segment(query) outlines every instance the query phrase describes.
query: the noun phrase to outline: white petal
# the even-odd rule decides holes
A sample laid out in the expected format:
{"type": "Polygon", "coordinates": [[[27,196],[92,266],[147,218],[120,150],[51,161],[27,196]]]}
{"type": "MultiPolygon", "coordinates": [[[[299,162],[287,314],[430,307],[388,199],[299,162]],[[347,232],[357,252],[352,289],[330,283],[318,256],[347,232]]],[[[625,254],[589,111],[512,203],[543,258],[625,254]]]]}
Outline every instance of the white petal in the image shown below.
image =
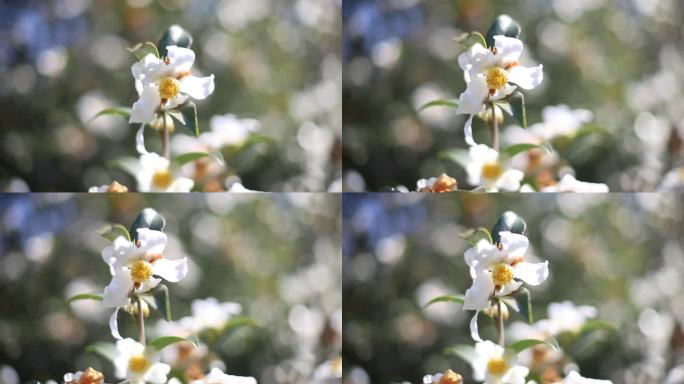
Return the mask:
{"type": "Polygon", "coordinates": [[[203,100],[214,92],[215,85],[214,84],[214,75],[202,78],[190,75],[192,76],[183,77],[180,81],[181,87],[181,92],[188,95],[193,98],[199,100],[203,100]]]}
{"type": "Polygon", "coordinates": [[[479,331],[477,322],[478,316],[480,311],[478,310],[471,319],[470,324],[470,330],[472,339],[478,342],[482,342],[483,341],[480,337],[479,335],[479,331]]]}
{"type": "Polygon", "coordinates": [[[459,65],[464,72],[464,77],[466,82],[470,82],[470,77],[469,73],[473,70],[477,71],[484,66],[492,63],[494,58],[492,52],[484,47],[480,44],[475,44],[467,51],[458,56],[458,61],[459,65]]]}
{"type": "Polygon", "coordinates": [[[144,132],[145,124],[141,124],[141,125],[136,134],[136,150],[137,150],[139,154],[147,154],[150,153],[146,150],[144,140],[144,132]]]}
{"type": "Polygon", "coordinates": [[[525,384],[526,380],[525,379],[529,373],[529,369],[521,365],[515,365],[508,370],[501,379],[503,383],[512,384],[525,384]]]}
{"type": "Polygon", "coordinates": [[[518,263],[513,266],[514,272],[514,276],[519,279],[530,285],[535,286],[540,284],[546,280],[548,276],[548,261],[541,263],[531,263],[523,261],[523,262],[518,263]]]}
{"type": "Polygon", "coordinates": [[[136,355],[143,355],[145,347],[141,344],[130,338],[126,338],[116,342],[116,355],[113,362],[115,369],[115,376],[120,379],[125,379],[128,372],[128,363],[131,356],[136,355]]]}
{"type": "Polygon", "coordinates": [[[489,92],[485,79],[480,76],[473,76],[466,89],[459,97],[459,105],[456,111],[457,114],[466,114],[470,115],[479,113],[483,109],[485,100],[487,99],[489,92]]]}
{"type": "Polygon", "coordinates": [[[508,78],[509,82],[515,83],[522,88],[528,90],[536,88],[543,80],[543,67],[541,64],[538,66],[529,68],[518,65],[511,68],[508,73],[508,78]]]}
{"type": "Polygon", "coordinates": [[[143,377],[144,381],[156,384],[162,384],[166,383],[167,379],[167,375],[169,374],[171,366],[163,363],[155,363],[146,371],[143,377]]]}
{"type": "Polygon", "coordinates": [[[131,71],[136,83],[136,88],[139,94],[142,92],[144,85],[154,81],[165,69],[166,65],[161,59],[152,54],[148,54],[141,60],[132,65],[131,71]]]}
{"type": "Polygon", "coordinates": [[[155,119],[157,110],[161,103],[161,99],[159,93],[155,87],[151,86],[145,86],[143,89],[139,99],[133,104],[131,115],[129,119],[129,123],[147,123],[151,122],[155,119]]]}
{"type": "Polygon", "coordinates": [[[133,282],[130,276],[130,271],[122,269],[118,269],[107,287],[105,286],[103,302],[106,307],[119,307],[125,305],[128,301],[128,296],[133,288],[133,282]]]}
{"type": "Polygon", "coordinates": [[[117,318],[120,307],[117,307],[114,312],[110,317],[109,322],[110,330],[113,337],[118,340],[122,340],[123,339],[120,334],[118,328],[118,323],[117,318]]]}
{"type": "Polygon", "coordinates": [[[178,260],[172,260],[163,258],[156,261],[152,264],[153,274],[161,277],[166,280],[170,282],[177,282],[184,278],[187,274],[188,270],[187,259],[185,258],[178,260]]]}
{"type": "Polygon", "coordinates": [[[188,178],[180,177],[175,179],[172,183],[166,190],[166,192],[176,193],[183,192],[191,192],[191,191],[195,184],[193,180],[188,178]]]}
{"type": "Polygon", "coordinates": [[[127,263],[129,259],[129,255],[132,253],[134,246],[129,240],[122,236],[119,236],[114,240],[112,244],[106,247],[102,251],[102,257],[104,261],[110,268],[111,275],[114,276],[116,269],[121,267],[127,263]]]}
{"type": "Polygon", "coordinates": [[[508,169],[497,179],[496,184],[496,188],[506,191],[515,192],[520,189],[521,183],[524,177],[524,173],[522,171],[515,169],[508,169]]]}
{"type": "Polygon", "coordinates": [[[500,297],[506,296],[516,291],[521,287],[523,283],[519,281],[512,281],[512,282],[503,286],[500,290],[496,292],[496,295],[500,297]]]}
{"type": "Polygon", "coordinates": [[[147,228],[140,228],[137,230],[138,234],[138,240],[140,245],[138,249],[146,256],[150,257],[160,255],[163,253],[167,243],[167,235],[160,231],[147,228]]]}
{"type": "Polygon", "coordinates": [[[174,46],[167,46],[167,56],[169,59],[170,64],[169,65],[173,70],[175,74],[190,71],[195,60],[195,53],[191,49],[174,46]]]}
{"type": "Polygon", "coordinates": [[[475,115],[470,115],[470,116],[467,120],[464,126],[464,134],[465,140],[467,144],[473,146],[477,144],[474,140],[472,130],[472,123],[474,116],[475,115]]]}
{"type": "Polygon", "coordinates": [[[168,100],[164,106],[165,109],[173,109],[181,105],[187,101],[188,100],[188,96],[183,94],[180,94],[173,98],[168,100]]]}
{"type": "Polygon", "coordinates": [[[466,295],[463,306],[463,310],[479,310],[487,308],[489,305],[489,298],[494,291],[494,284],[490,272],[483,272],[475,278],[471,287],[466,291],[466,295]]]}
{"type": "Polygon", "coordinates": [[[503,65],[513,63],[518,61],[523,51],[523,43],[518,39],[502,35],[494,36],[496,50],[497,52],[495,56],[497,57],[500,63],[505,64],[503,65]]]}
{"type": "Polygon", "coordinates": [[[471,364],[473,371],[473,378],[477,381],[484,381],[487,373],[487,365],[490,359],[495,358],[501,358],[504,352],[503,348],[488,340],[486,341],[481,341],[475,344],[475,356],[471,364]]]}
{"type": "Polygon", "coordinates": [[[577,371],[571,371],[566,377],[563,382],[563,384],[612,384],[612,381],[608,380],[601,380],[585,378],[580,375],[577,371]]]}
{"type": "Polygon", "coordinates": [[[502,245],[502,250],[508,258],[507,262],[508,261],[513,261],[513,259],[524,256],[529,246],[529,239],[525,236],[521,234],[515,233],[508,231],[499,232],[501,247],[502,245]]]}
{"type": "Polygon", "coordinates": [[[510,84],[506,84],[504,87],[495,91],[494,94],[489,97],[490,100],[499,100],[504,98],[508,96],[514,92],[517,88],[516,86],[510,84]]]}

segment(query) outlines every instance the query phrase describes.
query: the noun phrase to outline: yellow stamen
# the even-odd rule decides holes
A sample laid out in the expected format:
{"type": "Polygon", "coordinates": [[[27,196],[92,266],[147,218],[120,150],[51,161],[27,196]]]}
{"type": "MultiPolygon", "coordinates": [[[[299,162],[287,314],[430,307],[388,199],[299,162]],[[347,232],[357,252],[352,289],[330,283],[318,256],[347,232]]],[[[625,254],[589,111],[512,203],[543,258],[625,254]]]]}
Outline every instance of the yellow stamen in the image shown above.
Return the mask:
{"type": "Polygon", "coordinates": [[[508,75],[506,71],[502,68],[498,67],[493,67],[487,71],[486,76],[486,81],[487,85],[490,90],[497,90],[503,88],[507,85],[508,81],[508,75]]]}
{"type": "Polygon", "coordinates": [[[498,177],[502,174],[502,170],[500,165],[497,163],[487,163],[482,166],[482,167],[481,171],[484,178],[489,180],[493,180],[498,179],[498,177]]]}
{"type": "Polygon", "coordinates": [[[512,267],[505,263],[501,263],[494,266],[492,270],[492,278],[494,283],[496,287],[501,287],[512,282],[513,280],[513,271],[512,267]]]}
{"type": "Polygon", "coordinates": [[[173,181],[173,177],[170,171],[166,169],[162,169],[164,170],[159,170],[154,173],[152,178],[152,182],[154,186],[161,189],[165,189],[169,187],[173,181]]]}
{"type": "Polygon", "coordinates": [[[170,77],[165,77],[160,81],[159,86],[159,93],[162,99],[166,99],[166,100],[174,98],[179,95],[180,91],[180,82],[176,78],[170,77]]]}
{"type": "Polygon", "coordinates": [[[153,273],[151,265],[149,262],[142,260],[137,260],[131,267],[131,277],[134,283],[140,284],[145,282],[150,279],[153,273]]]}
{"type": "Polygon", "coordinates": [[[130,357],[128,364],[129,370],[130,370],[136,373],[142,373],[146,371],[150,365],[149,361],[145,356],[141,355],[135,355],[130,357]]]}
{"type": "Polygon", "coordinates": [[[504,374],[507,370],[508,369],[508,365],[504,359],[500,358],[493,358],[488,361],[487,366],[487,370],[490,374],[497,375],[499,376],[504,374]]]}

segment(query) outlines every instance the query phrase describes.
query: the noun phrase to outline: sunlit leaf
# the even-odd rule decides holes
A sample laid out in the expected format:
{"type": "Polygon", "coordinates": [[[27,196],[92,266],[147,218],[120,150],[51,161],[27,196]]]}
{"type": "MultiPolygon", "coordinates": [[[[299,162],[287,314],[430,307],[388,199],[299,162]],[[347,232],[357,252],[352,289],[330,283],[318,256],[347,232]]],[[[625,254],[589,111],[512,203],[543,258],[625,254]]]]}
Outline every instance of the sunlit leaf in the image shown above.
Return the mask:
{"type": "Polygon", "coordinates": [[[160,351],[166,347],[172,344],[180,342],[187,342],[191,344],[196,348],[198,347],[199,343],[196,337],[192,336],[186,338],[177,336],[163,336],[152,340],[147,343],[147,345],[152,347],[160,351]]]}
{"type": "Polygon", "coordinates": [[[125,226],[118,224],[111,224],[113,225],[108,225],[97,232],[100,235],[112,242],[117,238],[121,236],[125,237],[129,242],[131,239],[128,230],[125,226]]]}
{"type": "Polygon", "coordinates": [[[105,109],[96,114],[90,121],[92,121],[99,117],[108,115],[112,116],[119,116],[123,117],[127,119],[131,117],[132,109],[128,107],[115,107],[111,108],[105,109]]]}
{"type": "Polygon", "coordinates": [[[426,304],[422,307],[425,308],[433,304],[443,302],[452,302],[460,304],[464,304],[465,296],[463,295],[444,295],[432,299],[426,304]]]}
{"type": "Polygon", "coordinates": [[[506,347],[518,353],[528,348],[543,344],[547,345],[556,351],[560,349],[556,340],[552,338],[546,339],[548,340],[528,339],[520,340],[513,343],[506,347]]]}
{"type": "Polygon", "coordinates": [[[78,294],[71,297],[65,303],[69,304],[75,301],[86,300],[104,301],[103,300],[103,294],[99,293],[87,293],[83,294],[78,294]]]}
{"type": "Polygon", "coordinates": [[[599,320],[587,320],[582,327],[580,333],[588,332],[596,330],[601,330],[616,331],[616,326],[610,322],[599,320]]]}
{"type": "Polygon", "coordinates": [[[521,153],[534,149],[542,149],[548,153],[552,153],[553,151],[551,145],[547,142],[540,144],[525,143],[515,144],[505,148],[501,151],[511,158],[521,153]]]}
{"type": "Polygon", "coordinates": [[[481,227],[476,229],[471,229],[459,235],[459,236],[467,241],[471,246],[475,246],[480,240],[485,240],[492,244],[492,238],[490,232],[485,228],[481,227]]]}
{"type": "Polygon", "coordinates": [[[136,176],[140,168],[140,162],[138,158],[132,157],[120,157],[109,162],[112,168],[118,168],[132,176],[136,176]]]}
{"type": "Polygon", "coordinates": [[[454,38],[454,40],[461,44],[464,48],[469,49],[474,45],[479,44],[486,48],[487,48],[487,44],[485,38],[481,33],[477,32],[465,32],[460,35],[454,38]]]}
{"type": "Polygon", "coordinates": [[[525,320],[530,324],[533,324],[533,316],[531,294],[529,290],[523,287],[518,290],[515,295],[515,301],[519,309],[518,311],[525,320]]]}
{"type": "Polygon", "coordinates": [[[201,152],[193,152],[191,153],[187,153],[180,155],[173,159],[173,162],[178,165],[181,166],[188,163],[205,157],[212,156],[212,154],[211,153],[201,152]]]}
{"type": "Polygon", "coordinates": [[[180,124],[188,129],[194,136],[199,136],[199,125],[197,113],[197,108],[195,104],[191,101],[187,101],[177,108],[177,111],[181,114],[175,113],[168,113],[172,118],[180,124]]]}
{"type": "Polygon", "coordinates": [[[151,42],[146,42],[144,43],[140,43],[133,47],[127,48],[127,52],[128,51],[134,55],[135,55],[138,60],[144,59],[147,55],[152,54],[159,59],[160,54],[156,46],[151,42]]]}
{"type": "Polygon", "coordinates": [[[431,101],[420,107],[418,111],[419,113],[428,108],[435,107],[445,107],[456,108],[460,105],[459,104],[458,100],[438,99],[439,100],[435,100],[431,101]]]}

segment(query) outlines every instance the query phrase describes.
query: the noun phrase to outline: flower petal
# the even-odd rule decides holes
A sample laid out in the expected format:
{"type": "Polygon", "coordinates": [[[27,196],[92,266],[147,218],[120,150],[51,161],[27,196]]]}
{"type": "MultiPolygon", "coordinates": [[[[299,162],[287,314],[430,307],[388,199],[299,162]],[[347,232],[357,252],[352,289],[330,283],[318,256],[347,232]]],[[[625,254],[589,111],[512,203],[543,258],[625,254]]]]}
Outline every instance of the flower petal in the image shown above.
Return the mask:
{"type": "Polygon", "coordinates": [[[113,313],[110,317],[109,322],[110,330],[113,337],[118,340],[122,340],[123,339],[120,334],[118,328],[118,323],[117,318],[120,307],[117,307],[113,313]]]}
{"type": "Polygon", "coordinates": [[[160,231],[147,228],[137,228],[139,246],[138,250],[145,255],[147,259],[160,255],[163,253],[167,243],[167,235],[160,231]]]}
{"type": "Polygon", "coordinates": [[[129,294],[133,288],[133,282],[130,275],[130,271],[123,269],[117,269],[107,288],[105,286],[103,302],[106,307],[119,307],[127,304],[129,294]]]}
{"type": "Polygon", "coordinates": [[[508,169],[497,179],[496,184],[496,188],[506,191],[515,192],[520,189],[521,183],[524,177],[524,173],[522,171],[515,169],[508,169]]]}
{"type": "Polygon", "coordinates": [[[128,262],[128,255],[130,255],[134,246],[129,240],[122,236],[119,236],[114,240],[112,244],[106,247],[102,251],[102,257],[104,261],[110,268],[110,274],[114,277],[116,269],[121,267],[128,262]]]}
{"type": "Polygon", "coordinates": [[[136,150],[137,150],[139,154],[147,154],[150,153],[146,150],[144,140],[144,132],[145,124],[141,124],[141,125],[136,134],[136,150]]]}
{"type": "Polygon", "coordinates": [[[166,383],[167,379],[167,375],[169,374],[171,368],[169,365],[162,363],[155,363],[146,371],[143,377],[143,381],[158,384],[162,384],[166,383]]]}
{"type": "Polygon", "coordinates": [[[489,305],[489,298],[494,291],[494,284],[490,272],[482,272],[475,278],[471,287],[466,291],[466,295],[463,306],[463,310],[479,310],[487,308],[489,305]]]}
{"type": "Polygon", "coordinates": [[[161,277],[166,280],[170,282],[178,282],[186,276],[188,271],[187,258],[185,258],[178,260],[172,260],[163,258],[156,261],[152,264],[153,274],[161,277]]]}
{"type": "Polygon", "coordinates": [[[470,324],[470,328],[471,336],[474,341],[481,342],[483,341],[479,335],[478,325],[477,322],[478,316],[480,312],[481,311],[477,310],[474,315],[471,319],[470,324]]]}
{"type": "Polygon", "coordinates": [[[467,120],[464,126],[464,134],[465,140],[467,144],[473,146],[477,144],[474,140],[472,130],[472,123],[474,116],[475,115],[470,115],[470,116],[467,120]]]}
{"type": "Polygon", "coordinates": [[[523,261],[513,266],[514,272],[514,276],[519,279],[530,285],[535,286],[540,284],[546,280],[548,276],[548,261],[541,263],[531,263],[523,261]]]}
{"type": "Polygon", "coordinates": [[[497,52],[495,56],[504,67],[507,64],[514,63],[518,61],[523,51],[523,45],[522,41],[516,38],[508,37],[504,35],[498,35],[494,36],[496,51],[497,52]]]}
{"type": "Polygon", "coordinates": [[[180,177],[175,179],[172,183],[166,190],[166,192],[176,193],[181,192],[191,192],[191,191],[195,184],[193,180],[188,178],[180,177]]]}
{"type": "Polygon", "coordinates": [[[155,119],[157,110],[161,103],[161,99],[159,93],[155,87],[149,85],[144,87],[139,99],[133,105],[131,115],[129,119],[129,123],[147,123],[151,122],[155,119]]]}
{"type": "Polygon", "coordinates": [[[215,85],[214,82],[214,75],[202,78],[190,75],[192,76],[183,77],[180,81],[181,87],[181,92],[188,95],[193,98],[199,100],[203,100],[214,92],[215,85]]]}
{"type": "Polygon", "coordinates": [[[508,73],[508,81],[514,83],[520,87],[527,90],[534,89],[543,82],[543,67],[541,64],[538,66],[529,68],[518,65],[511,68],[508,73]]]}
{"type": "Polygon", "coordinates": [[[169,66],[173,69],[174,74],[178,74],[182,72],[190,71],[195,60],[195,53],[191,49],[174,46],[167,46],[167,56],[169,60],[169,66]]]}
{"type": "Polygon", "coordinates": [[[507,261],[512,262],[516,258],[524,256],[529,246],[529,239],[525,236],[521,234],[515,233],[508,231],[499,232],[502,249],[508,259],[507,261]]]}
{"type": "Polygon", "coordinates": [[[515,365],[506,372],[501,379],[501,382],[511,384],[525,384],[526,380],[525,379],[529,373],[529,369],[521,365],[515,365]]]}
{"type": "Polygon", "coordinates": [[[464,77],[466,82],[470,82],[471,71],[479,72],[480,68],[488,64],[491,64],[494,60],[492,52],[480,44],[475,44],[467,51],[458,56],[458,61],[459,65],[464,72],[464,77]]]}
{"type": "Polygon", "coordinates": [[[459,97],[459,105],[456,111],[457,114],[476,114],[483,110],[484,102],[488,96],[489,92],[485,79],[480,76],[473,76],[468,84],[466,89],[459,97]]]}

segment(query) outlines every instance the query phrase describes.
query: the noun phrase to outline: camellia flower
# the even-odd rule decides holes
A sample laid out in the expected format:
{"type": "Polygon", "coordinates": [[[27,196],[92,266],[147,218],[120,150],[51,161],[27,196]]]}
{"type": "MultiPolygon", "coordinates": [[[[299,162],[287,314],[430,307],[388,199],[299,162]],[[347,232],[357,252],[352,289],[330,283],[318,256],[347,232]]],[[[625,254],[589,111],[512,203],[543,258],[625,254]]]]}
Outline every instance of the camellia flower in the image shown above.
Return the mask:
{"type": "Polygon", "coordinates": [[[134,103],[129,121],[131,123],[149,123],[155,120],[158,110],[173,109],[184,103],[190,97],[199,100],[203,100],[214,92],[214,75],[202,78],[193,76],[190,71],[195,59],[195,54],[191,49],[174,46],[169,46],[167,56],[163,58],[159,58],[150,53],[132,66],[132,73],[135,80],[135,85],[139,95],[139,100],[134,103]]]}
{"type": "Polygon", "coordinates": [[[252,377],[248,377],[229,375],[223,372],[217,368],[213,368],[210,373],[201,379],[192,381],[191,380],[190,384],[257,384],[256,379],[252,377]]]}
{"type": "Polygon", "coordinates": [[[84,371],[79,371],[75,373],[69,373],[65,374],[63,379],[65,384],[104,384],[104,375],[100,372],[90,367],[84,371]]]}
{"type": "Polygon", "coordinates": [[[123,193],[128,192],[128,188],[115,181],[108,185],[94,186],[88,189],[88,193],[123,193]]]}
{"type": "Polygon", "coordinates": [[[465,125],[465,139],[468,144],[475,145],[472,134],[472,120],[475,115],[483,111],[486,107],[486,103],[505,98],[514,92],[517,86],[527,90],[536,88],[543,80],[542,65],[530,68],[521,66],[518,61],[523,51],[523,43],[515,38],[499,35],[494,37],[495,45],[489,50],[480,44],[473,45],[470,49],[459,56],[458,61],[464,72],[464,76],[467,86],[466,90],[460,95],[458,108],[456,113],[470,115],[465,125]]]}
{"type": "Polygon", "coordinates": [[[566,192],[589,193],[606,193],[610,191],[607,185],[602,183],[596,183],[584,182],[577,180],[572,174],[565,174],[557,184],[542,188],[540,192],[566,192]]]}
{"type": "Polygon", "coordinates": [[[468,175],[468,181],[471,185],[484,187],[485,191],[490,192],[496,192],[500,190],[509,191],[516,191],[520,189],[520,183],[524,177],[524,173],[518,169],[507,168],[507,164],[502,163],[498,152],[483,144],[471,146],[469,150],[469,161],[466,167],[468,175]]]}
{"type": "Polygon", "coordinates": [[[194,181],[188,178],[176,175],[170,168],[170,164],[169,160],[155,153],[146,153],[141,155],[138,172],[136,176],[139,192],[190,192],[194,186],[194,181]]]}
{"type": "Polygon", "coordinates": [[[113,361],[116,377],[120,379],[124,379],[133,384],[140,384],[147,383],[162,384],[166,383],[171,367],[169,365],[159,362],[159,354],[151,348],[146,348],[143,344],[139,343],[132,339],[127,338],[116,342],[116,354],[113,361]]]}
{"type": "Polygon", "coordinates": [[[423,384],[462,384],[463,380],[462,376],[456,373],[449,369],[443,373],[439,373],[434,375],[428,375],[424,376],[423,380],[423,384]]]}
{"type": "Polygon", "coordinates": [[[438,177],[434,177],[427,179],[422,179],[418,180],[417,185],[417,191],[420,192],[439,193],[452,192],[458,189],[458,185],[457,180],[448,176],[447,174],[442,174],[438,177]]]}
{"type": "Polygon", "coordinates": [[[475,348],[475,356],[472,362],[473,376],[474,380],[490,384],[525,384],[525,379],[529,372],[529,369],[521,365],[517,365],[517,359],[514,353],[505,353],[504,348],[490,341],[476,343],[475,348]]]}

